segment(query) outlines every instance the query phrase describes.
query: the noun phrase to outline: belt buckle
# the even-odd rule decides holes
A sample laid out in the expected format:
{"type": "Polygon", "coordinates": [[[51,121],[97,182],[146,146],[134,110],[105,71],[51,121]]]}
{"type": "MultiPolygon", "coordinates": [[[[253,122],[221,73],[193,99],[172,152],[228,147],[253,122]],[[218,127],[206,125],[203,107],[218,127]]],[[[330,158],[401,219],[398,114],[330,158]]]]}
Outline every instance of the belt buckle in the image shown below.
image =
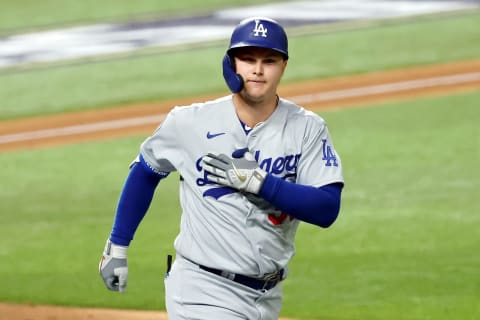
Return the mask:
{"type": "Polygon", "coordinates": [[[276,271],[266,275],[263,279],[265,281],[263,286],[262,289],[263,290],[268,290],[274,287],[281,279],[281,273],[278,271],[276,271]],[[270,285],[271,283],[271,287],[270,285]]]}

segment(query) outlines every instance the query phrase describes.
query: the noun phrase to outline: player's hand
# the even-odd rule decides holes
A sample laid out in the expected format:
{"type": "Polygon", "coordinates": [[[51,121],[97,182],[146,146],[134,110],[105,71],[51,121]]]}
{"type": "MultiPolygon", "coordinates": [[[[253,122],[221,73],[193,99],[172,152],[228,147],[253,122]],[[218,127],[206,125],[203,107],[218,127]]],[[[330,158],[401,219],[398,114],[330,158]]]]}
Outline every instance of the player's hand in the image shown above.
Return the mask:
{"type": "Polygon", "coordinates": [[[233,158],[224,154],[210,153],[202,158],[202,165],[205,171],[209,172],[208,180],[216,183],[243,191],[258,194],[259,191],[267,174],[265,171],[260,168],[251,153],[247,151],[243,153],[241,158],[233,158]]]}
{"type": "Polygon", "coordinates": [[[113,243],[108,239],[103,253],[103,255],[99,263],[99,272],[105,284],[108,289],[114,291],[125,292],[127,283],[128,272],[127,261],[127,251],[128,247],[124,246],[117,245],[113,243]]]}

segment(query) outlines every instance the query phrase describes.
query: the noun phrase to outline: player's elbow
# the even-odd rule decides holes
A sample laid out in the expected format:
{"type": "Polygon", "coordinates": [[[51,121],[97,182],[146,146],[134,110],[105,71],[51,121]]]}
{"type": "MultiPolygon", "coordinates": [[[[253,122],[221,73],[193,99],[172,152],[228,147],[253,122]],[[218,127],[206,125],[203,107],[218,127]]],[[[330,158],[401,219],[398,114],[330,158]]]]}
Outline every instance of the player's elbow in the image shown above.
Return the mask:
{"type": "Polygon", "coordinates": [[[323,188],[328,194],[329,196],[323,197],[320,208],[320,214],[317,215],[319,218],[317,225],[323,228],[327,228],[331,226],[336,220],[338,216],[340,211],[341,197],[341,192],[343,188],[343,184],[336,183],[323,188]]]}
{"type": "Polygon", "coordinates": [[[322,206],[322,210],[316,215],[317,219],[314,223],[319,226],[323,228],[327,228],[329,227],[336,221],[340,211],[340,197],[337,197],[333,198],[322,206]]]}
{"type": "Polygon", "coordinates": [[[328,212],[328,214],[321,214],[322,218],[316,223],[319,227],[326,228],[330,227],[336,220],[338,216],[339,210],[335,211],[337,212],[328,212]]]}

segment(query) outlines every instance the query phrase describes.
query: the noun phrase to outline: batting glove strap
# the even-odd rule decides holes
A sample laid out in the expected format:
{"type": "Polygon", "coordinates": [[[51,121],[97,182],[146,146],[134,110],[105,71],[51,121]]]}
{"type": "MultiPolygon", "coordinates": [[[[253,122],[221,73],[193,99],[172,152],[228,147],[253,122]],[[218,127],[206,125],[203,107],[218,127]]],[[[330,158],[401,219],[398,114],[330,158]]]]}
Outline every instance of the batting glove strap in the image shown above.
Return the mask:
{"type": "Polygon", "coordinates": [[[264,181],[267,174],[263,169],[257,168],[252,172],[250,177],[247,182],[247,184],[245,187],[244,191],[249,192],[254,194],[258,194],[262,186],[264,181]]]}
{"type": "Polygon", "coordinates": [[[128,246],[123,246],[112,243],[111,240],[107,240],[104,250],[103,254],[106,256],[110,256],[114,258],[121,258],[126,259],[127,257],[128,246]]]}

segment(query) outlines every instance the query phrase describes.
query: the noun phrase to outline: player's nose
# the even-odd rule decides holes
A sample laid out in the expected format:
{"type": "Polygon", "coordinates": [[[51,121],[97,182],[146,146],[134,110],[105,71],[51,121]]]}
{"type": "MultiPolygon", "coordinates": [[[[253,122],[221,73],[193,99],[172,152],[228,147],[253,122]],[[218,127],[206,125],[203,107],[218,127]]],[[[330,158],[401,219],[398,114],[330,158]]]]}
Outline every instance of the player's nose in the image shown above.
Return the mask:
{"type": "Polygon", "coordinates": [[[261,60],[257,60],[255,64],[254,65],[253,73],[256,75],[263,75],[263,64],[261,60]]]}

